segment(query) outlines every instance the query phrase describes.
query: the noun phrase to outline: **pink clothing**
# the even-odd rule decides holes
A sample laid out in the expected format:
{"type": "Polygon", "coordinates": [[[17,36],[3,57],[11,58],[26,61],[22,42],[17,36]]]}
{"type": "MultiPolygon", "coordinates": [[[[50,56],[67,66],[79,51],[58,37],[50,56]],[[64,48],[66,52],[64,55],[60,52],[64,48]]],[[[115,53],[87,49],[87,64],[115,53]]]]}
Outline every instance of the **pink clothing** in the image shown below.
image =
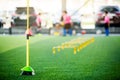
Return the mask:
{"type": "Polygon", "coordinates": [[[109,23],[110,21],[109,17],[107,16],[105,16],[104,21],[105,23],[109,23]]]}
{"type": "Polygon", "coordinates": [[[40,24],[42,20],[41,20],[40,16],[37,16],[36,21],[37,24],[40,24]]]}
{"type": "Polygon", "coordinates": [[[63,18],[64,23],[67,24],[71,23],[71,17],[67,15],[64,15],[63,18]]]}

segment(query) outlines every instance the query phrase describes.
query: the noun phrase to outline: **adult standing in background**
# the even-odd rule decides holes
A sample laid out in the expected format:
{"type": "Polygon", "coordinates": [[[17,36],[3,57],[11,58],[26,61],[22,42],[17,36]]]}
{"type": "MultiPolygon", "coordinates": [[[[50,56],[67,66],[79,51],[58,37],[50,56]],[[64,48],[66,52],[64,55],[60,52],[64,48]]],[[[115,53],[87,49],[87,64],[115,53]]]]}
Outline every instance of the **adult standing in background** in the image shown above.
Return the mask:
{"type": "Polygon", "coordinates": [[[72,35],[72,27],[71,29],[72,23],[71,18],[67,13],[67,11],[63,11],[62,14],[61,21],[63,25],[64,23],[63,28],[63,34],[65,37],[67,33],[70,35],[72,35]]]}
{"type": "Polygon", "coordinates": [[[5,35],[5,33],[6,28],[11,36],[12,33],[12,23],[14,23],[14,22],[11,16],[9,16],[5,17],[5,19],[3,21],[3,25],[4,33],[5,35]]]}
{"type": "Polygon", "coordinates": [[[4,27],[3,26],[3,21],[1,17],[0,18],[0,28],[4,27]]]}

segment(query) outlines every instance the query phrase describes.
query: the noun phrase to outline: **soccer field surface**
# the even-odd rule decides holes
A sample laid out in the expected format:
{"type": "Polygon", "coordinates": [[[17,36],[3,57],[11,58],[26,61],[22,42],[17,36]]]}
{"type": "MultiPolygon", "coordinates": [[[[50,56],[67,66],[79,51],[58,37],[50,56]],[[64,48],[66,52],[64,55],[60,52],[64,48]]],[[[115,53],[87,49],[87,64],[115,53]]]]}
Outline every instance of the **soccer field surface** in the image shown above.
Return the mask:
{"type": "Polygon", "coordinates": [[[33,76],[22,76],[20,75],[21,71],[21,67],[22,69],[26,64],[26,41],[25,36],[0,36],[0,80],[120,80],[120,36],[112,36],[108,37],[102,36],[97,36],[95,37],[95,41],[84,48],[75,54],[73,54],[73,50],[71,49],[66,49],[62,51],[58,52],[55,54],[52,53],[52,48],[55,46],[57,46],[64,42],[69,41],[73,39],[77,39],[79,37],[92,37],[90,36],[69,36],[65,37],[59,36],[47,36],[37,35],[30,38],[30,65],[35,71],[35,75],[33,76]]]}

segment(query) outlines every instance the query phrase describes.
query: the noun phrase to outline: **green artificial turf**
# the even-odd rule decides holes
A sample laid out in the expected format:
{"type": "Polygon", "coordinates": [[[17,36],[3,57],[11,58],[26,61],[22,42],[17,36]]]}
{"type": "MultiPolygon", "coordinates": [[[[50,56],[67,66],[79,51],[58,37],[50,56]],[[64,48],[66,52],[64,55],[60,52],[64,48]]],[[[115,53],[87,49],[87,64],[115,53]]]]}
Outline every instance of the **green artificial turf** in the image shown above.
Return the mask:
{"type": "Polygon", "coordinates": [[[66,49],[60,52],[58,52],[55,54],[52,53],[52,47],[59,45],[64,42],[68,41],[72,39],[79,38],[76,36],[61,37],[55,36],[39,36],[39,35],[30,38],[30,65],[35,71],[35,75],[33,76],[22,76],[20,75],[21,71],[21,67],[22,69],[25,65],[26,43],[25,44],[26,41],[24,36],[0,36],[0,80],[120,80],[120,36],[112,36],[108,37],[102,36],[95,37],[95,42],[82,49],[82,50],[75,55],[73,54],[73,50],[71,49],[66,49]]]}

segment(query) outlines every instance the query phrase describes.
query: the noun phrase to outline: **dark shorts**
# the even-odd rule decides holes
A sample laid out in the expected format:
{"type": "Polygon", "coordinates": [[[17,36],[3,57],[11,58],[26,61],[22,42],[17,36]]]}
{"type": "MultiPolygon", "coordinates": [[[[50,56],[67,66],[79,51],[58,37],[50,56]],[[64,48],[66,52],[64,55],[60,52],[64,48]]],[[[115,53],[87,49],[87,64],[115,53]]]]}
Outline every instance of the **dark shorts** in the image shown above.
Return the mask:
{"type": "Polygon", "coordinates": [[[41,23],[39,23],[39,26],[36,27],[41,28],[41,23]]]}
{"type": "Polygon", "coordinates": [[[105,23],[105,29],[108,29],[109,28],[108,23],[105,23]]]}
{"type": "Polygon", "coordinates": [[[71,27],[71,23],[66,24],[64,25],[64,29],[70,29],[71,27]]]}

